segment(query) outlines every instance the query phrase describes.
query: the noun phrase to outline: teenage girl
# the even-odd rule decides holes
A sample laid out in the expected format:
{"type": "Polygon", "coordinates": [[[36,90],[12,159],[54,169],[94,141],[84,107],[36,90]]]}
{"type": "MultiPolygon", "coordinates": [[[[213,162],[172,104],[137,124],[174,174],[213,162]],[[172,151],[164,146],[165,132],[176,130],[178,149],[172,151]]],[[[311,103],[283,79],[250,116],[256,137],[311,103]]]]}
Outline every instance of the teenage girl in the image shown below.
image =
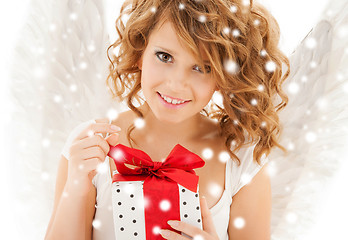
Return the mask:
{"type": "MultiPolygon", "coordinates": [[[[155,161],[163,161],[177,143],[202,157],[206,166],[194,170],[199,177],[199,188],[201,203],[203,230],[180,221],[171,222],[172,227],[196,239],[215,240],[237,239],[270,240],[271,210],[271,187],[266,168],[270,150],[275,146],[285,150],[276,140],[280,127],[277,111],[286,106],[288,100],[280,85],[289,75],[289,61],[278,48],[279,28],[275,20],[263,7],[241,0],[134,0],[124,2],[115,25],[120,38],[108,48],[118,49],[114,54],[107,83],[114,97],[121,101],[126,100],[130,110],[122,113],[115,119],[92,119],[78,125],[70,134],[63,149],[57,176],[54,208],[47,230],[45,239],[85,239],[104,240],[115,239],[111,200],[112,175],[117,172],[114,162],[107,155],[111,145],[121,144],[144,151],[155,161]],[[214,92],[223,98],[219,105],[211,102],[214,92]],[[288,66],[286,74],[282,77],[282,62],[288,66]],[[275,99],[278,95],[282,101],[276,105],[275,99]],[[133,102],[134,98],[140,103],[137,108],[133,102]],[[122,22],[124,17],[128,18],[126,25],[122,22]]],[[[163,229],[160,234],[166,239],[189,239],[172,231],[163,229]]]]}

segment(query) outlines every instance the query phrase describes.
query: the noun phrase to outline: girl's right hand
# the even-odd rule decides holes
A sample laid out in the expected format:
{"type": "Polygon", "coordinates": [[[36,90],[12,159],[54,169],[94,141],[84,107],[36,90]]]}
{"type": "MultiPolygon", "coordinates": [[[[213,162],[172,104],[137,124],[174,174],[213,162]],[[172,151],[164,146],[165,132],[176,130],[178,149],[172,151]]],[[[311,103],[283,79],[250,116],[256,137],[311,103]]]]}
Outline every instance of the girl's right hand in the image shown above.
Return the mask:
{"type": "Polygon", "coordinates": [[[68,162],[68,173],[66,185],[67,189],[66,190],[68,194],[72,194],[80,196],[86,196],[93,185],[91,180],[95,175],[98,164],[104,162],[110,148],[109,144],[113,146],[117,144],[119,137],[118,133],[121,129],[117,126],[119,130],[114,130],[110,127],[115,125],[107,123],[92,123],[79,134],[73,141],[69,150],[70,158],[68,162]],[[110,136],[104,139],[101,135],[95,135],[98,133],[110,133],[110,136]]]}

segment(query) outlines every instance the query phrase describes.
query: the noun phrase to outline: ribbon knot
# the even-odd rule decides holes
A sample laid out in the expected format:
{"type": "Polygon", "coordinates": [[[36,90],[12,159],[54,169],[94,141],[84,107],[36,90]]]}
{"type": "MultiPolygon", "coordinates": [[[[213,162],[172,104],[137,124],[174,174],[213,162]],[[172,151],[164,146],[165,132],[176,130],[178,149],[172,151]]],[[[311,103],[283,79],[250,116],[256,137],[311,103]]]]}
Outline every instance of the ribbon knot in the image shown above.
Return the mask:
{"type": "Polygon", "coordinates": [[[154,164],[152,171],[156,171],[161,168],[162,164],[162,162],[153,162],[154,164]]]}
{"type": "Polygon", "coordinates": [[[113,175],[113,182],[120,181],[139,181],[144,180],[145,182],[154,177],[170,180],[175,182],[192,191],[197,192],[197,189],[199,177],[195,173],[193,169],[202,167],[206,164],[199,156],[178,144],[174,147],[166,159],[162,162],[155,162],[144,152],[138,149],[130,148],[121,144],[117,144],[115,147],[110,145],[110,149],[108,156],[114,160],[118,173],[113,175]],[[135,167],[130,168],[125,165],[131,165],[135,167]]]}

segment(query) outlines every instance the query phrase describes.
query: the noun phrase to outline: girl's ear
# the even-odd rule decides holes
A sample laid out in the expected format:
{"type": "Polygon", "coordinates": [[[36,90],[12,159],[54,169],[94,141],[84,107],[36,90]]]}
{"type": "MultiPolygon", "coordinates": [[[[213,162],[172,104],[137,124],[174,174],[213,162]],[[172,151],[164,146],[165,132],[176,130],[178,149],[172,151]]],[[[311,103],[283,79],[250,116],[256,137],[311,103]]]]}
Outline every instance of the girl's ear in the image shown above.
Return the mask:
{"type": "Polygon", "coordinates": [[[142,70],[142,58],[141,56],[137,62],[137,65],[140,70],[142,70]]]}

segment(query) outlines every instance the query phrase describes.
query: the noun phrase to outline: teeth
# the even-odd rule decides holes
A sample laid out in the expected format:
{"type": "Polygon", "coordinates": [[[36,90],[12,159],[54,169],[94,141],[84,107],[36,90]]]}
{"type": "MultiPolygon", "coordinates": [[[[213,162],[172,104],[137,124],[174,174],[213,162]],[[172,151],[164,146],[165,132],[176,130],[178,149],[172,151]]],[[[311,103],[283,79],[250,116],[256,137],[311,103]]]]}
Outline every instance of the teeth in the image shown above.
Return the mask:
{"type": "Polygon", "coordinates": [[[169,103],[177,105],[180,104],[184,103],[186,101],[179,101],[175,99],[174,100],[165,96],[161,95],[164,100],[169,103]]]}

